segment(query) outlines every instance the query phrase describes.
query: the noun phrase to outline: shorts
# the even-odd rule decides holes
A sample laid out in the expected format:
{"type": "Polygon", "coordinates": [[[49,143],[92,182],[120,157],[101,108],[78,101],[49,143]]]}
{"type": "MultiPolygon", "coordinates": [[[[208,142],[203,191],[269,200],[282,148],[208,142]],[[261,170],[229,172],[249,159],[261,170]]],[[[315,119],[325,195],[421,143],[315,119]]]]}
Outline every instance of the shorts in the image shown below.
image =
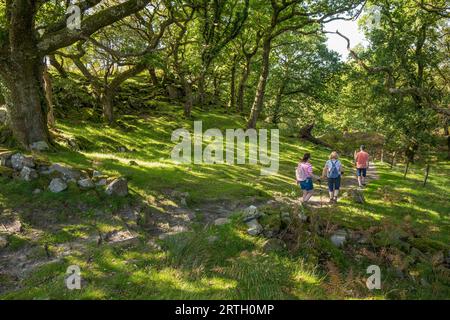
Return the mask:
{"type": "Polygon", "coordinates": [[[340,175],[339,177],[335,178],[328,178],[328,187],[330,192],[333,192],[334,190],[338,190],[340,189],[341,177],[340,175]]]}
{"type": "Polygon", "coordinates": [[[313,182],[311,178],[309,178],[303,181],[300,181],[299,185],[302,190],[309,191],[313,190],[313,182]]]}
{"type": "Polygon", "coordinates": [[[366,177],[366,175],[367,169],[365,168],[357,168],[357,174],[358,178],[360,176],[366,177]]]}

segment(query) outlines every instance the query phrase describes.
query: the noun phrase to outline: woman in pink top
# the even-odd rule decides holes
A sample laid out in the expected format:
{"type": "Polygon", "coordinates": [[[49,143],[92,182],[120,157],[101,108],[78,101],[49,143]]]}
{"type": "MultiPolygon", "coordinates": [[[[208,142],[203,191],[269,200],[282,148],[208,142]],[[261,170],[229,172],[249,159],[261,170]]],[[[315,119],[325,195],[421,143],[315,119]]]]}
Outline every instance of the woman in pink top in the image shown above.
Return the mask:
{"type": "Polygon", "coordinates": [[[303,191],[303,199],[302,197],[303,203],[307,203],[313,194],[313,169],[310,160],[311,156],[310,153],[305,153],[303,157],[299,163],[296,170],[296,179],[297,183],[303,191]]]}

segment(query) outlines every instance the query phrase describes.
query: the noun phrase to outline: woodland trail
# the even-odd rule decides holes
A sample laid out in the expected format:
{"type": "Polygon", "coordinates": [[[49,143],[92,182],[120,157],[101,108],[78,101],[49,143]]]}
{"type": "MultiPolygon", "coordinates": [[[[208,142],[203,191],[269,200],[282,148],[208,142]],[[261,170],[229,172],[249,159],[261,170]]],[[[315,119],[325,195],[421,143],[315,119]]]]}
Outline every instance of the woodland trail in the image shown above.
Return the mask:
{"type": "MultiPolygon", "coordinates": [[[[308,203],[309,206],[314,208],[321,207],[330,206],[328,194],[327,182],[325,178],[321,183],[315,182],[314,189],[315,187],[315,192],[308,203]]],[[[359,188],[356,174],[356,170],[353,166],[352,168],[347,168],[342,177],[341,189],[340,194],[340,198],[348,190],[351,188],[359,188]]],[[[368,184],[374,180],[378,180],[379,178],[375,164],[371,163],[367,171],[366,184],[368,184]]]]}

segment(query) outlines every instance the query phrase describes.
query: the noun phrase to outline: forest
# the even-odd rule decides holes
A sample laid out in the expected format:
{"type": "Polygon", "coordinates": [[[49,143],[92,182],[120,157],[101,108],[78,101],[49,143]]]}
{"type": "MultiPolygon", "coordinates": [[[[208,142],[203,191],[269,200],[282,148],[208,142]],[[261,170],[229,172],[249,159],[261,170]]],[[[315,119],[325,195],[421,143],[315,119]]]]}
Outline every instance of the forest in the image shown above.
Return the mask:
{"type": "Polygon", "coordinates": [[[21,299],[239,299],[243,300],[364,299],[450,299],[450,5],[444,0],[0,0],[0,300],[21,299]],[[350,23],[356,25],[363,40],[355,42],[354,31],[346,28],[350,23]],[[330,47],[330,38],[345,48],[345,54],[330,47]]]}

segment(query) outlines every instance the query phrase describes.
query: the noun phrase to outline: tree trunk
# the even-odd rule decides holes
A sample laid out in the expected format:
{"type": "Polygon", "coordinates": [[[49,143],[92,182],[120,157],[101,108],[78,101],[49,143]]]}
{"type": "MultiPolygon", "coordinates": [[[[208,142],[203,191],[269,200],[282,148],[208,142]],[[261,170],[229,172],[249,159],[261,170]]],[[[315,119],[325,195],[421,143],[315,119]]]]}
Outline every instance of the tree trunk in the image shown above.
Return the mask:
{"type": "Polygon", "coordinates": [[[425,176],[423,184],[424,188],[425,187],[428,179],[430,169],[430,165],[428,164],[427,164],[425,172],[425,176]]]}
{"type": "Polygon", "coordinates": [[[414,163],[414,159],[417,149],[418,151],[419,145],[415,142],[414,142],[407,148],[405,152],[405,156],[406,156],[408,161],[412,163],[414,163]]]}
{"type": "Polygon", "coordinates": [[[246,62],[246,64],[242,73],[240,81],[238,86],[237,105],[237,111],[241,113],[243,113],[244,109],[244,104],[245,90],[250,73],[251,60],[249,57],[246,62]]]}
{"type": "Polygon", "coordinates": [[[53,105],[53,96],[52,91],[53,89],[52,84],[52,80],[50,74],[49,74],[47,65],[44,65],[43,77],[45,93],[46,100],[48,107],[47,118],[47,122],[50,127],[54,128],[55,126],[54,108],[53,105]]]}
{"type": "Polygon", "coordinates": [[[192,90],[192,86],[190,82],[185,79],[182,79],[183,84],[185,93],[184,113],[184,115],[186,118],[190,118],[191,116],[191,112],[193,103],[192,90]]]}
{"type": "Polygon", "coordinates": [[[214,91],[213,98],[213,102],[215,106],[219,105],[219,101],[220,89],[219,83],[220,79],[219,76],[215,76],[213,80],[214,91]]]}
{"type": "Polygon", "coordinates": [[[230,100],[228,104],[228,110],[234,110],[236,103],[236,74],[237,56],[235,55],[233,59],[233,64],[231,69],[230,82],[230,100]]]}
{"type": "Polygon", "coordinates": [[[7,2],[10,22],[9,33],[9,47],[7,53],[1,57],[2,65],[0,65],[2,79],[7,88],[7,106],[10,119],[11,128],[15,138],[24,148],[29,149],[34,142],[42,141],[48,143],[50,138],[47,126],[47,114],[43,84],[43,56],[38,55],[37,44],[34,29],[34,19],[36,12],[35,1],[13,1],[15,3],[7,2]]]}
{"type": "Polygon", "coordinates": [[[407,160],[404,172],[404,178],[406,178],[408,171],[410,163],[410,162],[411,161],[407,160]]]}
{"type": "Polygon", "coordinates": [[[199,103],[202,109],[205,109],[206,107],[205,89],[206,77],[206,72],[205,70],[201,72],[199,79],[198,85],[199,103]]]}
{"type": "Polygon", "coordinates": [[[450,135],[448,136],[447,137],[447,147],[448,153],[447,157],[449,161],[450,159],[450,135]]]}
{"type": "Polygon", "coordinates": [[[396,152],[394,151],[392,155],[391,165],[390,167],[392,170],[395,164],[396,152]]]}
{"type": "Polygon", "coordinates": [[[312,131],[314,129],[315,125],[315,123],[311,123],[313,124],[309,124],[303,127],[299,130],[299,138],[302,139],[309,141],[315,144],[324,146],[330,148],[332,147],[323,141],[313,136],[312,131]]]}
{"type": "Polygon", "coordinates": [[[153,86],[157,86],[159,85],[159,81],[156,74],[155,69],[156,68],[150,67],[152,68],[148,68],[148,70],[153,86]]]}
{"type": "Polygon", "coordinates": [[[247,125],[247,128],[256,128],[256,124],[259,117],[263,109],[264,98],[265,94],[265,90],[269,73],[269,61],[271,49],[271,38],[266,38],[263,45],[262,63],[262,67],[259,79],[254,101],[252,106],[251,111],[247,125]]]}
{"type": "Polygon", "coordinates": [[[42,62],[32,51],[11,56],[13,72],[8,73],[4,82],[8,90],[7,105],[12,130],[15,138],[25,149],[29,149],[34,142],[42,141],[46,143],[50,142],[49,132],[47,126],[47,107],[45,101],[42,77],[43,73],[42,62]]]}
{"type": "Polygon", "coordinates": [[[111,91],[107,89],[106,88],[100,98],[103,110],[104,120],[110,124],[114,122],[113,101],[113,95],[111,91]]]}
{"type": "Polygon", "coordinates": [[[274,108],[272,120],[272,123],[276,125],[279,123],[281,116],[281,110],[282,98],[284,93],[286,82],[284,81],[283,80],[278,91],[276,95],[275,103],[274,108]]]}

